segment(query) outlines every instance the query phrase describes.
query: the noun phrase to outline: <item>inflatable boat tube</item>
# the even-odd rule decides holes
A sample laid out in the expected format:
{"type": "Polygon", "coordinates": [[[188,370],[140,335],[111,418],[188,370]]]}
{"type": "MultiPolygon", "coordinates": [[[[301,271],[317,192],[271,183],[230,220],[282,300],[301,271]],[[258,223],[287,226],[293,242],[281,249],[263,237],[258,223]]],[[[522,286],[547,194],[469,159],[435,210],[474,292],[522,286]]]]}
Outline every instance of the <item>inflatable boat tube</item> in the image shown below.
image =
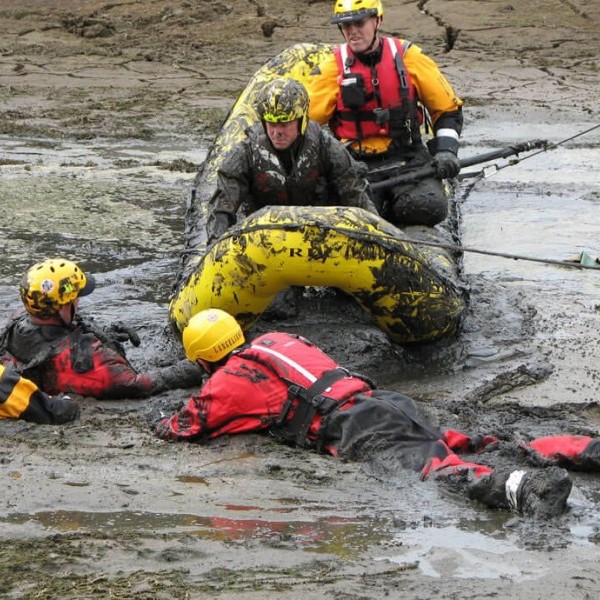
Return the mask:
{"type": "Polygon", "coordinates": [[[191,274],[170,302],[170,317],[181,332],[193,314],[210,307],[218,307],[234,315],[246,331],[251,327],[280,291],[290,286],[332,286],[350,294],[392,340],[401,344],[434,341],[455,331],[464,307],[462,295],[450,278],[434,265],[416,245],[397,238],[404,238],[403,232],[376,215],[358,208],[340,207],[265,207],[232,228],[191,264],[191,274]]]}

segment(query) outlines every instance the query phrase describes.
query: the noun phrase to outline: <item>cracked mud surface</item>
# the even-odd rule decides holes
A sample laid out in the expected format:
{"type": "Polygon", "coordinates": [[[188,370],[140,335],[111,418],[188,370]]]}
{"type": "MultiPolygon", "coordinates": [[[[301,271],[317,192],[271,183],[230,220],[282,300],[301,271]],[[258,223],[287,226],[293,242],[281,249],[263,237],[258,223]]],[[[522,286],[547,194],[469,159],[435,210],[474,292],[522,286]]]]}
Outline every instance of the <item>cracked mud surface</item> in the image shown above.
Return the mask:
{"type": "MultiPolygon", "coordinates": [[[[210,140],[229,106],[255,70],[284,47],[297,42],[339,42],[339,32],[328,24],[330,1],[290,0],[274,1],[136,1],[112,3],[86,0],[77,3],[4,0],[0,9],[3,36],[0,45],[2,118],[0,132],[10,134],[75,135],[85,139],[97,136],[122,137],[198,136],[210,140]]],[[[577,104],[580,110],[592,115],[596,99],[583,93],[597,78],[599,6],[591,0],[535,0],[528,2],[433,1],[388,3],[385,8],[385,31],[416,41],[437,61],[471,107],[492,99],[507,107],[519,98],[548,106],[557,101],[567,109],[577,104]]]]}

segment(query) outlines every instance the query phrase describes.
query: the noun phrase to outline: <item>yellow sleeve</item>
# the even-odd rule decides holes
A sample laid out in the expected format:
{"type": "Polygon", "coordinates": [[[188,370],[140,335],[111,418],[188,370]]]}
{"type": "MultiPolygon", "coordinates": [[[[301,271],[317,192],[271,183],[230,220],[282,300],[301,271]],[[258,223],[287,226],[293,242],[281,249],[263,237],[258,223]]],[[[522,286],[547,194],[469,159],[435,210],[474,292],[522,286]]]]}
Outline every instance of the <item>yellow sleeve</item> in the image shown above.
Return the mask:
{"type": "Polygon", "coordinates": [[[36,385],[31,381],[19,376],[13,369],[7,369],[0,365],[0,418],[18,418],[28,407],[32,396],[38,389],[36,385]]]}
{"type": "Polygon", "coordinates": [[[332,53],[315,69],[310,74],[305,82],[305,86],[309,95],[310,100],[309,107],[309,118],[318,122],[323,125],[329,122],[334,113],[336,107],[339,88],[338,81],[338,69],[335,57],[332,53]]]}
{"type": "Polygon", "coordinates": [[[450,84],[443,75],[434,61],[423,53],[419,46],[412,44],[404,55],[404,63],[418,92],[418,97],[429,113],[434,123],[444,113],[456,111],[463,105],[463,101],[458,98],[450,84]]]}

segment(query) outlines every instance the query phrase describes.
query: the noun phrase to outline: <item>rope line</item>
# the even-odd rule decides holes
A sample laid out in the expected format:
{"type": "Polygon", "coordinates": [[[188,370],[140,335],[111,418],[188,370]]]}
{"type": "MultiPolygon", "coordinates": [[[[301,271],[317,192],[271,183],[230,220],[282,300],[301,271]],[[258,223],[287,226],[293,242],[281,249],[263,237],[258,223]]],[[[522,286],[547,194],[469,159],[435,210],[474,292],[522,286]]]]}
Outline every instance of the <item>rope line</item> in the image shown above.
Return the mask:
{"type": "Polygon", "coordinates": [[[493,165],[489,165],[476,173],[471,174],[467,173],[464,177],[466,178],[475,176],[480,173],[486,179],[494,175],[504,169],[515,165],[540,154],[559,147],[559,146],[600,128],[600,123],[599,123],[583,131],[577,133],[556,143],[550,143],[545,147],[521,158],[514,158],[508,160],[507,164],[501,166],[493,165]],[[485,175],[485,169],[491,166],[494,166],[496,170],[488,175],[485,175]]]}
{"type": "Polygon", "coordinates": [[[525,261],[541,263],[551,265],[555,265],[582,270],[593,270],[600,271],[600,263],[596,266],[584,265],[573,261],[552,259],[545,259],[515,254],[492,251],[466,247],[438,242],[434,242],[404,238],[394,238],[395,240],[413,244],[420,244],[449,250],[460,253],[471,253],[525,261]]]}

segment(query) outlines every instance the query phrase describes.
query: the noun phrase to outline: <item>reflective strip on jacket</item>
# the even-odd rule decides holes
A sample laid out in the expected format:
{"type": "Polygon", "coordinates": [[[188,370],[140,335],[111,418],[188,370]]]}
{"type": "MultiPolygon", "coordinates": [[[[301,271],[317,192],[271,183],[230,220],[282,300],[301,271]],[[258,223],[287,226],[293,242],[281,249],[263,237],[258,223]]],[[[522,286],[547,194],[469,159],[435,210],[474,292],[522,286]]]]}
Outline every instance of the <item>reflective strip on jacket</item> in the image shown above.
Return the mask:
{"type": "MultiPolygon", "coordinates": [[[[170,440],[204,438],[215,438],[221,435],[263,430],[275,424],[288,397],[288,381],[306,388],[325,372],[337,368],[337,363],[305,339],[285,333],[270,333],[259,337],[250,345],[231,355],[226,364],[217,370],[207,381],[199,394],[191,397],[186,405],[178,413],[161,421],[156,432],[159,437],[170,440]]],[[[323,395],[340,401],[349,400],[339,410],[352,406],[352,399],[355,394],[368,391],[370,386],[358,377],[350,375],[336,381],[323,395]]],[[[321,416],[315,415],[307,436],[314,440],[319,428],[321,416]]]]}
{"type": "Polygon", "coordinates": [[[44,395],[33,382],[20,376],[13,368],[0,365],[0,418],[5,419],[18,419],[23,417],[26,412],[32,413],[39,410],[45,405],[44,400],[44,395]]]}

